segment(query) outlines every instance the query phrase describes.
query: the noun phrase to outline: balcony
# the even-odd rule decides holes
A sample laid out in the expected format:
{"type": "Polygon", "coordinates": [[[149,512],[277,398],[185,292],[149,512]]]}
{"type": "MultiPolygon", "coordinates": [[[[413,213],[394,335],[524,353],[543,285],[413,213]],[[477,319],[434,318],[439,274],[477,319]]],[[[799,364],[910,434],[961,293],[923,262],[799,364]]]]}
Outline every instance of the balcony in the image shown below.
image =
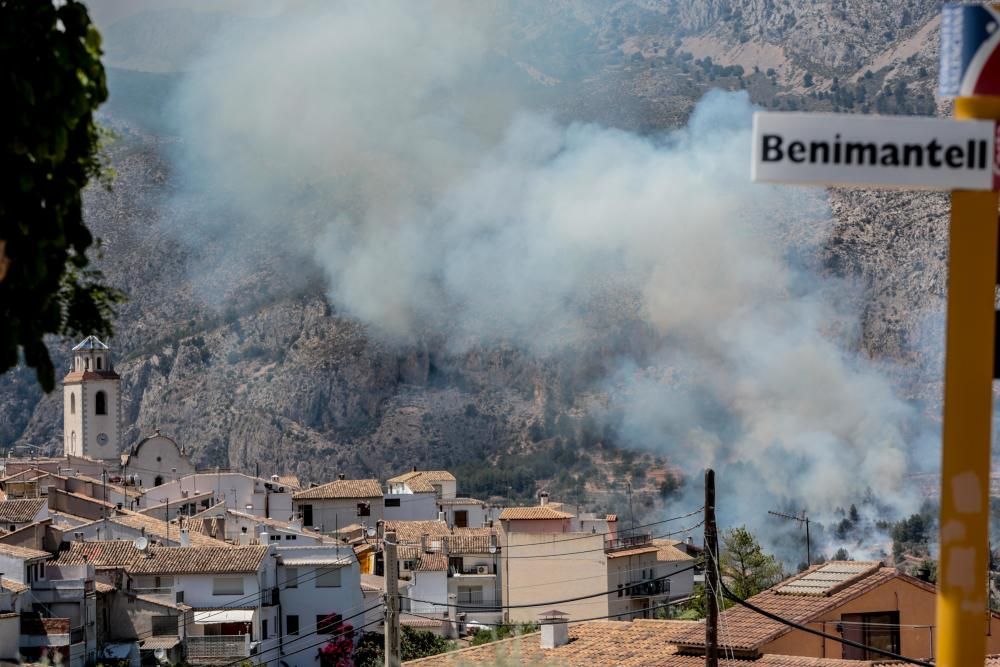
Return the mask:
{"type": "Polygon", "coordinates": [[[656,580],[629,583],[624,588],[624,594],[631,597],[651,597],[670,594],[670,584],[669,580],[658,579],[656,580]]]}
{"type": "Polygon", "coordinates": [[[610,552],[648,546],[651,544],[651,538],[649,534],[636,535],[617,538],[605,541],[605,552],[610,552]]]}
{"type": "Polygon", "coordinates": [[[280,604],[280,590],[277,586],[272,588],[268,588],[261,590],[261,600],[260,604],[262,607],[271,606],[276,606],[280,604]]]}
{"type": "Polygon", "coordinates": [[[186,645],[186,653],[189,661],[246,658],[251,655],[250,635],[239,635],[188,636],[185,641],[186,645]]]}

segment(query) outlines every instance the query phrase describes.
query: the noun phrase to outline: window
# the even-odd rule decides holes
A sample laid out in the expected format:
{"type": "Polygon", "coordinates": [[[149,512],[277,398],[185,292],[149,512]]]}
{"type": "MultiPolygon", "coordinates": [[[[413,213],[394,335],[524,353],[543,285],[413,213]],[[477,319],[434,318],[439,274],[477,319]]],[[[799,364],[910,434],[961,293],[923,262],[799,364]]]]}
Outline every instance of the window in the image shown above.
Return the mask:
{"type": "Polygon", "coordinates": [[[74,449],[76,445],[76,435],[75,431],[72,431],[71,434],[70,439],[71,445],[74,449]]]}
{"type": "Polygon", "coordinates": [[[273,534],[269,536],[269,541],[280,541],[281,539],[281,535],[277,534],[273,534]]]}
{"type": "Polygon", "coordinates": [[[103,391],[98,391],[95,397],[95,415],[107,415],[107,404],[106,393],[103,391]]]}
{"type": "Polygon", "coordinates": [[[454,527],[464,528],[468,526],[468,510],[456,510],[454,513],[454,527]]]}
{"type": "Polygon", "coordinates": [[[296,540],[298,536],[291,534],[286,534],[285,536],[285,540],[287,541],[292,540],[296,540]]]}
{"type": "Polygon", "coordinates": [[[162,476],[156,476],[154,480],[154,486],[159,486],[163,484],[164,480],[162,476]]]}
{"type": "Polygon", "coordinates": [[[70,404],[70,411],[71,415],[76,413],[75,398],[75,393],[71,393],[70,396],[71,397],[70,404]]]}
{"type": "Polygon", "coordinates": [[[85,359],[85,370],[89,371],[90,369],[90,362],[89,358],[87,359],[85,359]]]}
{"type": "Polygon", "coordinates": [[[335,569],[327,569],[319,571],[315,581],[315,587],[341,587],[341,572],[339,568],[335,569]]]}
{"type": "Polygon", "coordinates": [[[284,588],[297,588],[299,575],[298,573],[298,569],[293,567],[286,567],[284,570],[284,588]]]}
{"type": "Polygon", "coordinates": [[[96,361],[96,367],[97,371],[102,369],[102,358],[97,356],[96,361]]]}
{"type": "Polygon", "coordinates": [[[483,604],[483,590],[482,586],[458,586],[457,596],[458,604],[483,604]]]}
{"type": "Polygon", "coordinates": [[[39,563],[39,579],[44,579],[45,577],[45,564],[46,563],[43,562],[39,563]]]}
{"type": "Polygon", "coordinates": [[[242,577],[213,577],[213,595],[244,595],[244,582],[242,577]]]}
{"type": "Polygon", "coordinates": [[[165,615],[151,616],[152,626],[152,636],[169,636],[178,634],[178,621],[176,616],[165,615]]]}
{"type": "Polygon", "coordinates": [[[401,507],[401,502],[399,498],[386,498],[384,501],[384,507],[401,507]]]}
{"type": "Polygon", "coordinates": [[[286,615],[286,635],[297,635],[299,632],[299,615],[286,615]]]}
{"type": "Polygon", "coordinates": [[[331,634],[335,632],[337,627],[341,622],[342,618],[340,614],[325,614],[316,616],[316,634],[331,634]]]}
{"type": "Polygon", "coordinates": [[[370,503],[366,502],[357,503],[357,516],[370,516],[370,503]]]}
{"type": "Polygon", "coordinates": [[[268,619],[261,619],[261,641],[268,639],[268,619]]]}
{"type": "MultiPolygon", "coordinates": [[[[839,628],[843,637],[866,645],[895,653],[900,653],[899,611],[859,614],[843,614],[841,618],[841,624],[839,628]]],[[[842,646],[844,659],[871,660],[878,660],[882,657],[872,652],[846,645],[842,646]]]]}
{"type": "Polygon", "coordinates": [[[313,526],[313,505],[302,505],[301,507],[303,519],[303,525],[307,527],[313,526]]]}

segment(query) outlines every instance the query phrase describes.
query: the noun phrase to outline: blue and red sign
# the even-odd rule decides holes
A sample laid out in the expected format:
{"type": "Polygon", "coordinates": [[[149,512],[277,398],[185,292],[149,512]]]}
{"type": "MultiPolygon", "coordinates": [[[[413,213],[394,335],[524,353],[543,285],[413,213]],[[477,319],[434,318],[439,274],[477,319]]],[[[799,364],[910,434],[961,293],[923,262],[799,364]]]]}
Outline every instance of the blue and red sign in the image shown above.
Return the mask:
{"type": "Polygon", "coordinates": [[[1000,95],[1000,20],[1000,3],[982,5],[950,4],[942,9],[941,36],[941,63],[939,91],[942,96],[951,97],[981,95],[1000,95]]]}

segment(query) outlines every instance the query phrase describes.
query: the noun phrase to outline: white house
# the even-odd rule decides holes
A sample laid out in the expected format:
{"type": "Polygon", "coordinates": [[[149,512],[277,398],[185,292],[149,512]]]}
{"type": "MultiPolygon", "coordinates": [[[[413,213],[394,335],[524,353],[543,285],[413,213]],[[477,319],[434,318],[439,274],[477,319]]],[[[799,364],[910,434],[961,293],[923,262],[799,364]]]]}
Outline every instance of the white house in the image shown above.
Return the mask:
{"type": "Polygon", "coordinates": [[[453,474],[447,471],[419,471],[415,468],[410,472],[391,478],[387,481],[389,494],[408,494],[433,493],[438,498],[455,498],[457,494],[457,481],[453,474]]]}
{"type": "Polygon", "coordinates": [[[284,663],[292,667],[313,667],[319,664],[317,650],[300,650],[315,644],[339,631],[339,624],[343,621],[357,629],[364,625],[364,615],[350,618],[366,610],[362,591],[360,569],[351,546],[333,543],[313,546],[288,546],[283,543],[276,551],[282,617],[279,633],[280,638],[276,645],[260,651],[254,660],[261,663],[276,664],[284,663]]]}
{"type": "Polygon", "coordinates": [[[493,520],[499,517],[499,511],[482,501],[473,498],[461,497],[454,498],[442,498],[437,500],[437,509],[444,515],[440,517],[444,519],[450,528],[469,528],[488,527],[492,525],[493,520]]]}
{"type": "Polygon", "coordinates": [[[221,547],[154,547],[127,567],[130,591],[163,596],[168,600],[182,602],[194,609],[194,623],[188,630],[186,639],[188,660],[192,663],[210,657],[234,659],[249,657],[252,649],[266,650],[277,644],[280,633],[278,615],[279,595],[276,570],[277,556],[273,548],[267,546],[221,547]]]}
{"type": "Polygon", "coordinates": [[[227,540],[237,544],[250,539],[260,539],[261,533],[265,534],[268,541],[276,546],[311,546],[321,544],[325,541],[333,538],[326,538],[320,533],[304,528],[301,519],[297,517],[284,521],[274,518],[268,519],[232,509],[225,511],[225,536],[227,540]]]}
{"type": "Polygon", "coordinates": [[[202,497],[205,492],[212,492],[216,501],[225,503],[226,508],[268,518],[289,519],[293,513],[292,496],[299,489],[282,484],[276,475],[269,480],[239,473],[226,472],[222,473],[199,473],[188,475],[149,489],[140,500],[140,506],[145,508],[166,503],[181,505],[188,502],[192,496],[202,497]]]}
{"type": "Polygon", "coordinates": [[[361,523],[373,527],[383,519],[383,492],[377,479],[348,480],[342,478],[331,482],[298,492],[293,497],[295,511],[302,521],[304,526],[325,534],[337,533],[343,528],[361,523]]]}
{"type": "Polygon", "coordinates": [[[0,501],[0,529],[12,532],[30,524],[48,518],[48,504],[45,498],[32,498],[0,501]]]}

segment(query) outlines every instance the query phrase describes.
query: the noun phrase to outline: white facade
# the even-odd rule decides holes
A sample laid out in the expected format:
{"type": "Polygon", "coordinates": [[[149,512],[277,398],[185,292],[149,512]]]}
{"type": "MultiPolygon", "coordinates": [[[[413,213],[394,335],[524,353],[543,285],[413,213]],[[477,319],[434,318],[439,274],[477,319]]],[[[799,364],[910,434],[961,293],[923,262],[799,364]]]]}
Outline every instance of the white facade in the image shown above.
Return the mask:
{"type": "Polygon", "coordinates": [[[367,608],[362,594],[360,568],[351,547],[344,545],[328,544],[313,547],[277,547],[278,561],[277,570],[280,589],[282,615],[278,643],[256,656],[255,661],[271,664],[285,663],[290,667],[314,667],[319,664],[318,651],[313,649],[299,651],[322,640],[328,633],[315,633],[320,620],[337,615],[357,630],[365,624],[365,616],[351,617],[367,608]]]}
{"type": "Polygon", "coordinates": [[[411,572],[412,582],[409,591],[409,611],[419,614],[430,614],[441,616],[448,612],[448,598],[449,588],[447,570],[419,570],[411,572]]]}
{"type": "Polygon", "coordinates": [[[384,498],[384,519],[389,520],[434,520],[438,518],[438,500],[435,493],[389,493],[384,498]]]}
{"type": "Polygon", "coordinates": [[[64,378],[64,452],[70,455],[117,462],[119,458],[121,425],[120,378],[113,370],[110,349],[94,336],[90,336],[72,349],[74,354],[70,371],[64,378]]]}
{"type": "Polygon", "coordinates": [[[147,490],[146,494],[140,499],[140,506],[146,508],[168,501],[172,504],[186,501],[188,497],[212,491],[217,502],[223,502],[226,508],[258,516],[276,518],[283,520],[291,519],[293,514],[292,495],[296,490],[282,485],[277,482],[238,473],[199,473],[188,475],[147,490]]]}
{"type": "Polygon", "coordinates": [[[374,527],[383,517],[383,498],[378,498],[345,498],[303,499],[294,501],[295,511],[303,522],[304,527],[326,534],[334,534],[349,526],[361,524],[374,527]],[[358,508],[363,504],[368,514],[364,515],[362,510],[358,508]]]}
{"type": "Polygon", "coordinates": [[[490,509],[486,504],[474,499],[456,499],[438,501],[437,508],[444,514],[443,518],[447,523],[449,528],[462,527],[476,528],[489,526],[494,517],[490,509]]]}
{"type": "Polygon", "coordinates": [[[133,447],[125,462],[124,472],[128,481],[136,486],[151,488],[195,473],[195,467],[176,442],[158,432],[146,438],[133,447]]]}

